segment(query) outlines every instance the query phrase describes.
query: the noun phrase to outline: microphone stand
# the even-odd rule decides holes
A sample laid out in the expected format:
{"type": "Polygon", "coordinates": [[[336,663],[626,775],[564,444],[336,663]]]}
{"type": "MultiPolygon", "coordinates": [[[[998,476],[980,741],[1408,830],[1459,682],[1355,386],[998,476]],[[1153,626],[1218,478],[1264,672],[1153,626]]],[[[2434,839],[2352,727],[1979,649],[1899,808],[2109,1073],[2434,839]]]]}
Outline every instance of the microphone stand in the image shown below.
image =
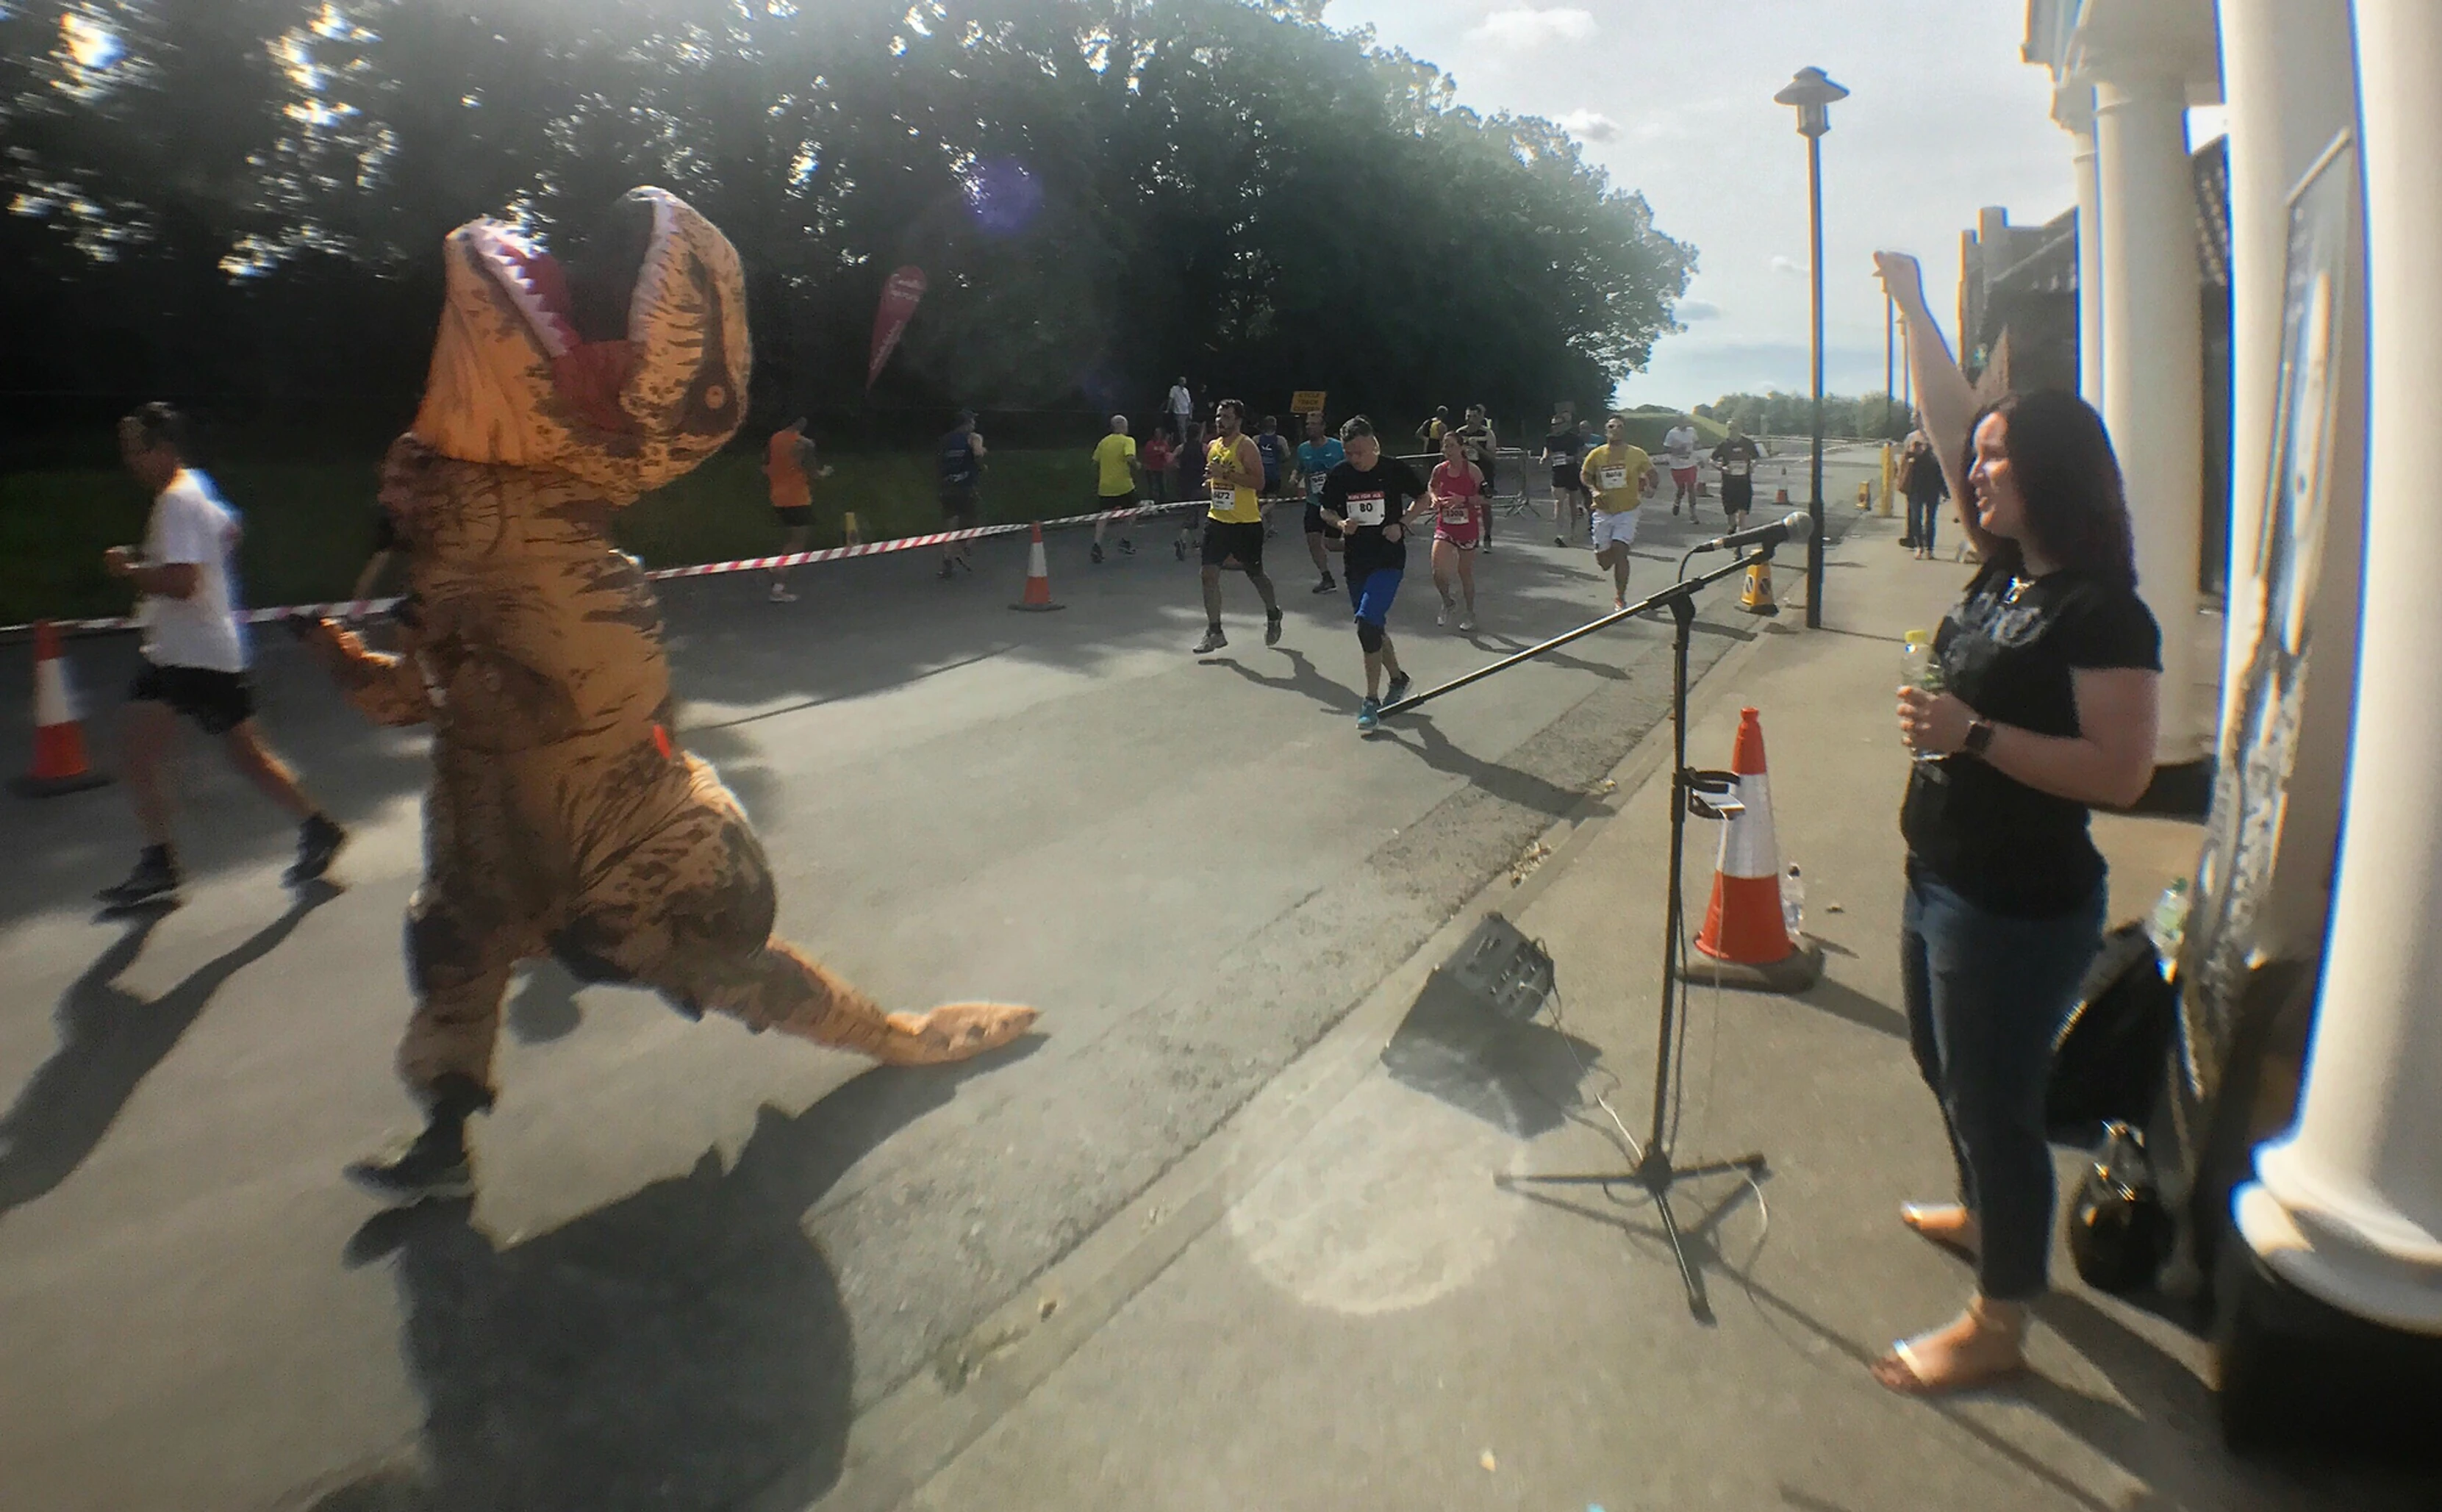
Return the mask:
{"type": "Polygon", "coordinates": [[[1668,1146],[1672,1071],[1685,1026],[1678,1003],[1683,982],[1684,886],[1682,877],[1688,815],[1725,820],[1744,811],[1729,794],[1737,785],[1733,773],[1690,769],[1686,756],[1688,663],[1697,591],[1754,564],[1770,562],[1774,547],[1767,545],[1721,568],[1677,583],[1631,607],[1382,710],[1383,715],[1402,711],[1634,614],[1667,605],[1674,622],[1672,699],[1673,754],[1666,919],[1657,1048],[1649,1135],[1629,1171],[1494,1177],[1504,1190],[1522,1185],[1638,1187],[1649,1195],[1674,1256],[1692,1316],[1708,1323],[1714,1317],[1670,1203],[1671,1189],[1684,1182],[1733,1173],[1752,1177],[1763,1175],[1768,1163],[1760,1152],[1680,1165],[1668,1146]]]}

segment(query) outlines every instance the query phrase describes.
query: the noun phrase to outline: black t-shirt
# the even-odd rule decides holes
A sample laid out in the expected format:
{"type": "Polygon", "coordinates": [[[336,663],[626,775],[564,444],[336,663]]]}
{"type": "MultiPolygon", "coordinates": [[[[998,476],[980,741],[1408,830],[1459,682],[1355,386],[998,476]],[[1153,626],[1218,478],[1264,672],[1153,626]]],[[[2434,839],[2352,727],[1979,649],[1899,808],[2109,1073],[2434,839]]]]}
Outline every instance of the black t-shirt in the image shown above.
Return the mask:
{"type": "MultiPolygon", "coordinates": [[[[1986,720],[2053,737],[2079,736],[2071,673],[2076,669],[2160,668],[2160,630],[2133,588],[2068,569],[2035,579],[2014,578],[1996,563],[1986,563],[1937,633],[1936,647],[1947,687],[1986,720]]],[[[1959,755],[1939,761],[1915,763],[1903,809],[1902,827],[1912,859],[1973,902],[1995,913],[2026,918],[2053,918],[2075,909],[2103,880],[2105,864],[2089,840],[2087,808],[2019,783],[1975,757],[1959,755]]]]}
{"type": "Polygon", "coordinates": [[[942,438],[939,447],[940,483],[944,488],[970,488],[979,483],[981,465],[975,454],[971,431],[951,432],[942,438]]]}
{"type": "Polygon", "coordinates": [[[1404,524],[1396,539],[1385,538],[1388,526],[1400,523],[1407,506],[1428,491],[1407,464],[1385,454],[1371,469],[1359,471],[1353,463],[1342,462],[1327,474],[1319,506],[1325,514],[1356,521],[1358,527],[1344,537],[1344,573],[1353,582],[1364,574],[1380,569],[1404,570],[1406,556],[1404,524]]]}
{"type": "Polygon", "coordinates": [[[1741,435],[1726,438],[1714,448],[1711,454],[1712,459],[1722,469],[1725,477],[1751,477],[1754,466],[1762,455],[1752,438],[1741,435]]]}
{"type": "MultiPolygon", "coordinates": [[[[1552,465],[1557,469],[1566,466],[1574,472],[1581,459],[1583,443],[1573,428],[1554,430],[1544,438],[1543,446],[1552,465]]],[[[1570,486],[1577,485],[1573,478],[1570,486]]]]}

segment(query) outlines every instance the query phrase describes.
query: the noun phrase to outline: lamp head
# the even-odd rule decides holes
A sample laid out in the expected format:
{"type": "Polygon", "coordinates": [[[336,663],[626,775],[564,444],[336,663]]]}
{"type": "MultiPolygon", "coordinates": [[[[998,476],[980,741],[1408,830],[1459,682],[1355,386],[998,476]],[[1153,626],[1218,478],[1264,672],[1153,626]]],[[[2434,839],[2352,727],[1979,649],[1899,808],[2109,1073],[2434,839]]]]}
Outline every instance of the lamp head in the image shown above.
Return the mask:
{"type": "Polygon", "coordinates": [[[1850,91],[1829,79],[1819,67],[1808,66],[1797,71],[1791,82],[1774,96],[1776,102],[1795,107],[1798,113],[1798,132],[1810,137],[1818,137],[1829,131],[1828,107],[1832,102],[1848,98],[1850,91]]]}

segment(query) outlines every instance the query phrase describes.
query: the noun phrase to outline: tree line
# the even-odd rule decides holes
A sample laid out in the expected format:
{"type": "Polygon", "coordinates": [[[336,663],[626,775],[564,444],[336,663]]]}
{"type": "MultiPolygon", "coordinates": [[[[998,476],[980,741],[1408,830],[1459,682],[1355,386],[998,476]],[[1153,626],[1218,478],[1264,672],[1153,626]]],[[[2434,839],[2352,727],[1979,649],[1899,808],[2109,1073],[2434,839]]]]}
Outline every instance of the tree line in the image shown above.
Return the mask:
{"type": "Polygon", "coordinates": [[[1334,407],[1412,414],[1464,401],[1538,418],[1564,395],[1593,412],[1672,323],[1695,259],[1549,120],[1465,109],[1434,65],[1321,24],[1322,0],[522,0],[15,1],[0,9],[0,254],[8,258],[0,380],[19,443],[141,395],[181,396],[235,423],[352,449],[401,424],[422,381],[440,289],[439,237],[474,214],[512,215],[546,233],[641,181],[686,194],[738,244],[751,281],[757,423],[809,410],[862,418],[862,434],[905,440],[957,405],[1014,411],[1152,411],[1173,377],[1278,408],[1292,388],[1328,390],[1334,407]],[[931,288],[890,369],[866,394],[866,340],[883,281],[902,263],[924,267],[931,288]]]}
{"type": "MultiPolygon", "coordinates": [[[[1734,393],[1694,407],[1693,414],[1727,425],[1734,422],[1748,434],[1810,435],[1813,426],[1812,395],[1788,393],[1775,390],[1764,394],[1734,393]]],[[[1893,396],[1876,392],[1854,396],[1829,394],[1824,395],[1825,434],[1847,439],[1903,441],[1914,426],[1909,410],[1893,396]]]]}

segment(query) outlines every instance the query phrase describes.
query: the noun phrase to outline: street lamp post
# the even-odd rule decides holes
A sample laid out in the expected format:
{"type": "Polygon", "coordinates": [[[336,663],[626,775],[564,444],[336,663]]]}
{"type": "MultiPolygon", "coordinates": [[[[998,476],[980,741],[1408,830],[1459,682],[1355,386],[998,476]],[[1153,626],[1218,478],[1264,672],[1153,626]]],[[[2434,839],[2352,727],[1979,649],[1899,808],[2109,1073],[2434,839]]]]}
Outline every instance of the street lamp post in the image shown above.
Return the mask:
{"type": "Polygon", "coordinates": [[[1824,570],[1824,510],[1822,487],[1824,437],[1823,377],[1823,275],[1820,138],[1829,129],[1828,106],[1850,93],[1829,79],[1820,68],[1809,66],[1798,71],[1788,85],[1775,95],[1775,101],[1796,108],[1799,131],[1808,140],[1812,255],[1812,356],[1813,438],[1809,512],[1813,525],[1808,539],[1806,624],[1810,628],[1820,628],[1824,570]]]}

